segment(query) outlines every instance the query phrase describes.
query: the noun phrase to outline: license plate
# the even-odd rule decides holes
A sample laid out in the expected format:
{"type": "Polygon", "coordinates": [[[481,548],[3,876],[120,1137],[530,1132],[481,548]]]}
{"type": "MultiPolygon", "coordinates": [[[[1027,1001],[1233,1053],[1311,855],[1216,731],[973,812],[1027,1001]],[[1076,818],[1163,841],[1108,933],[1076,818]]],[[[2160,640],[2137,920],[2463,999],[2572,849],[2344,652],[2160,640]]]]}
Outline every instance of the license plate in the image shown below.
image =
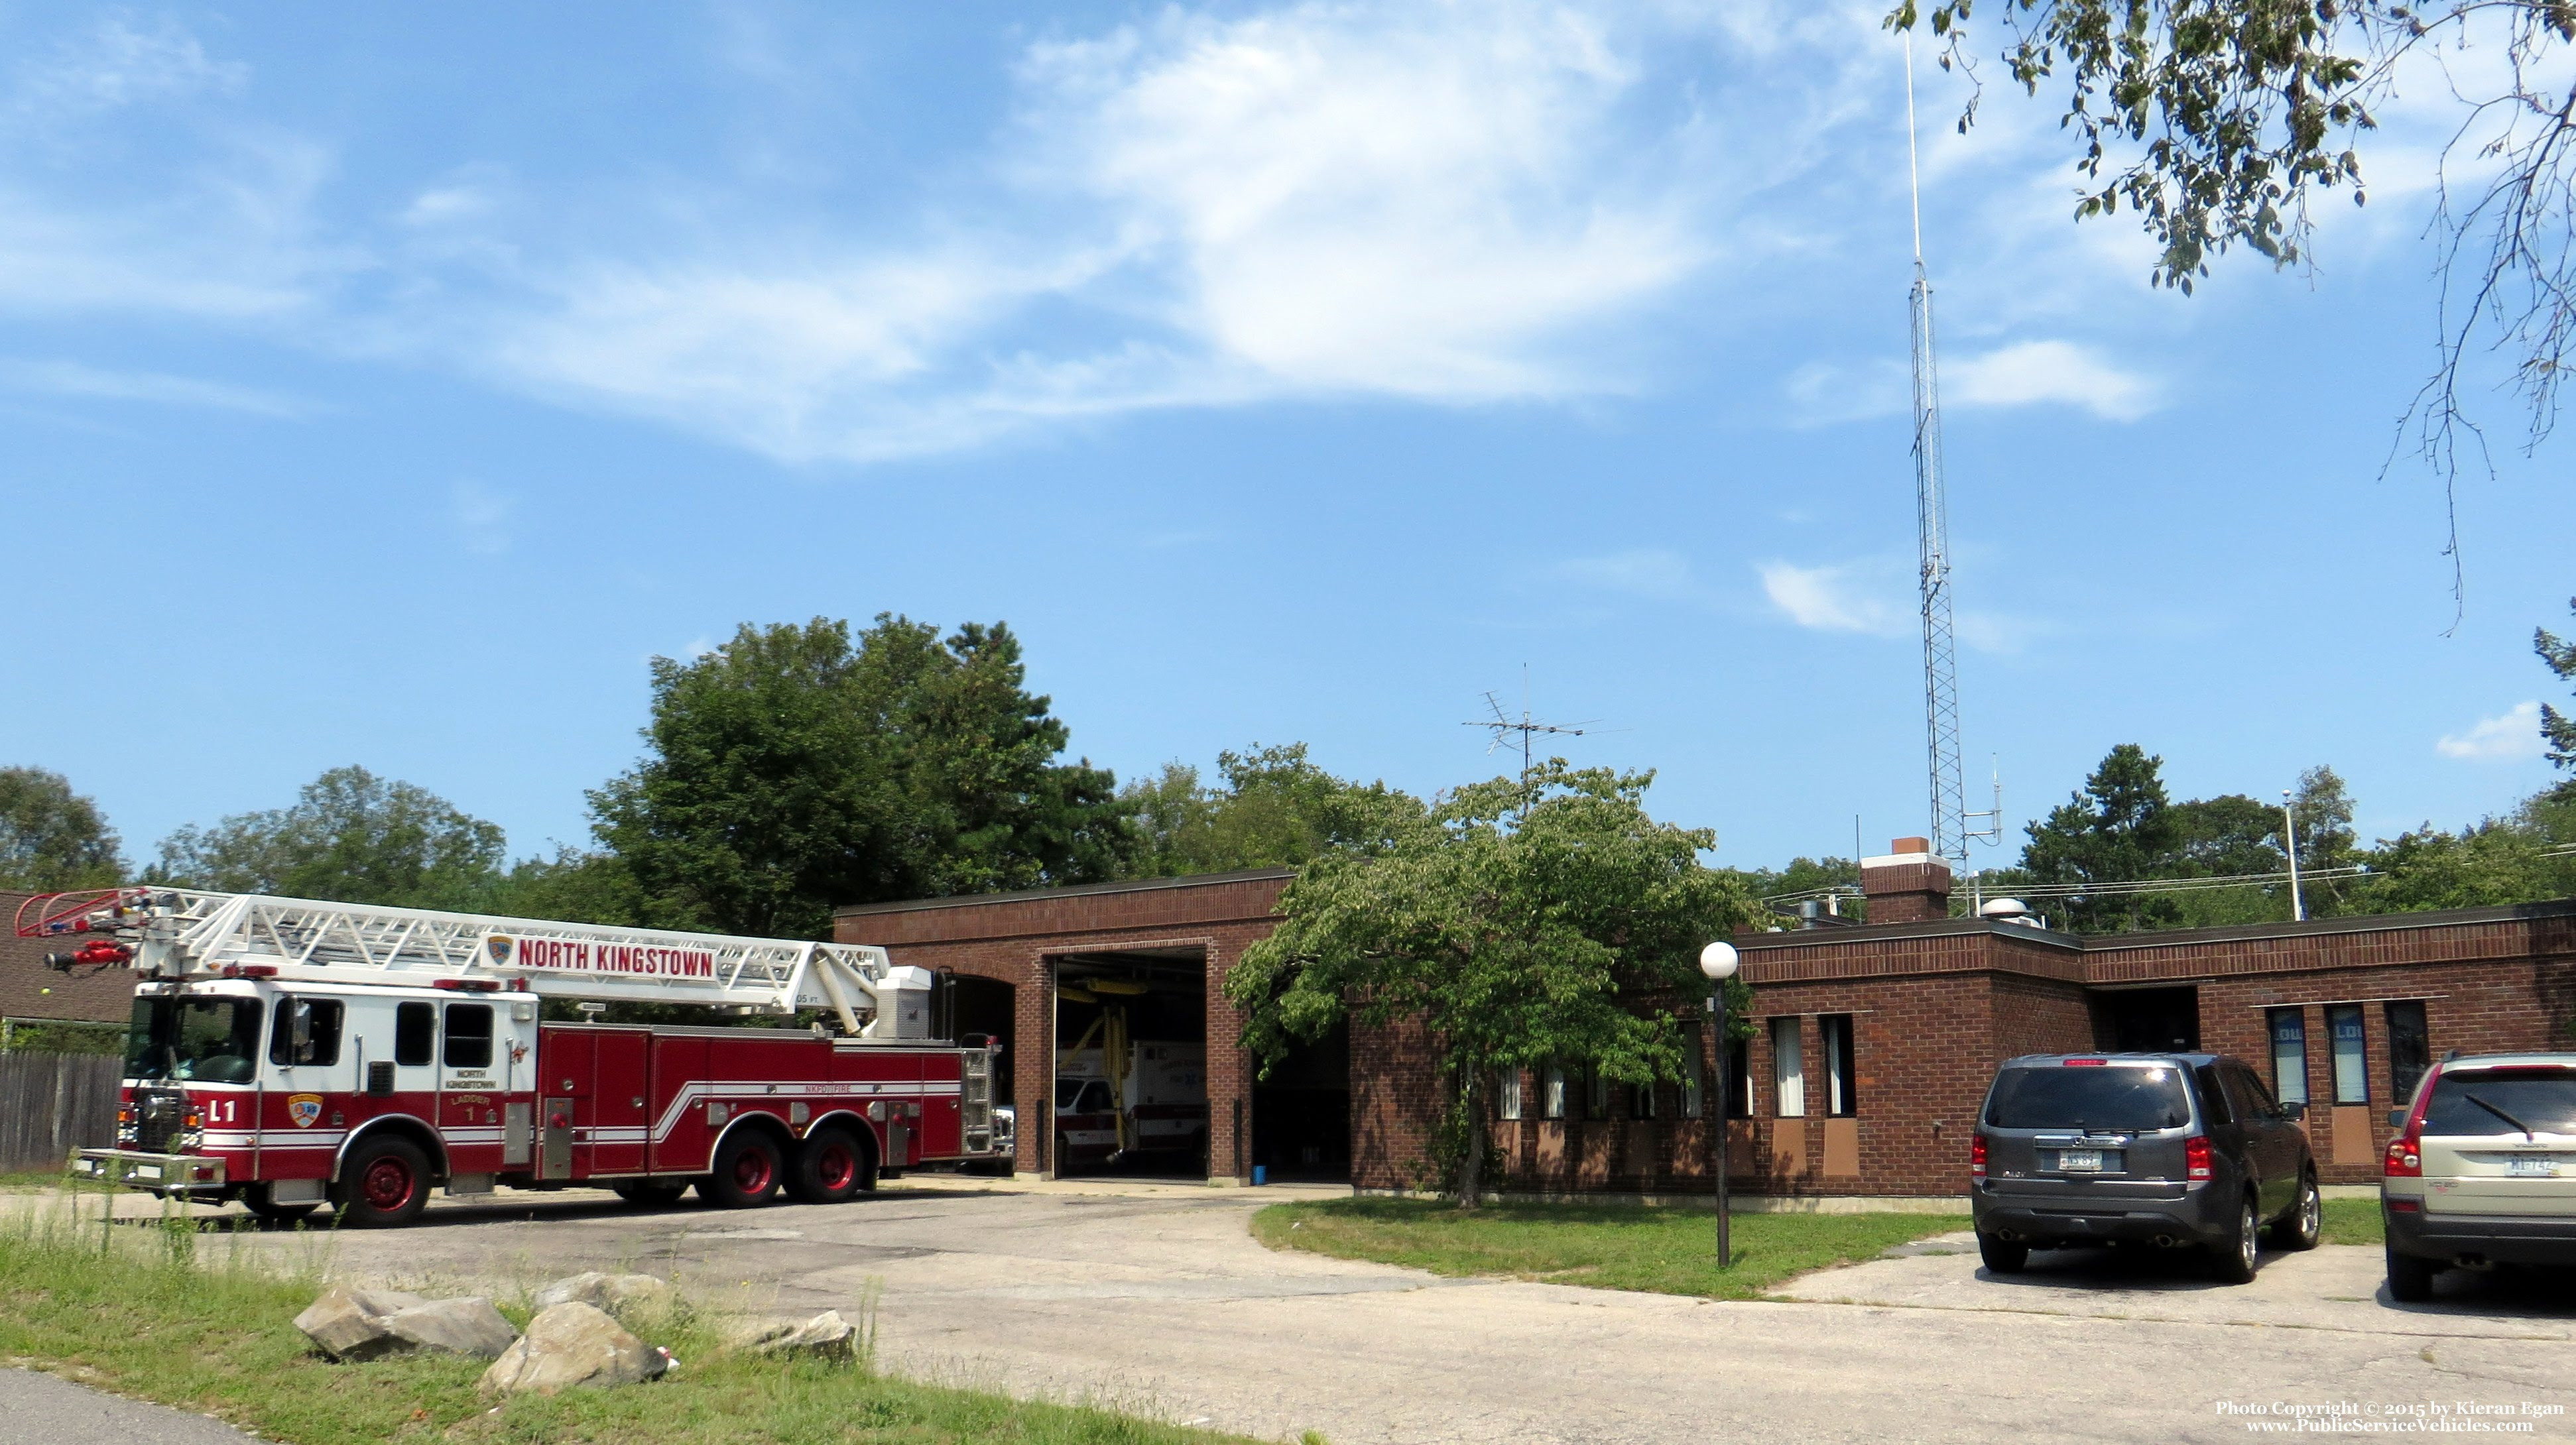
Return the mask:
{"type": "Polygon", "coordinates": [[[2096,1150],[2060,1150],[2058,1156],[2058,1166],[2061,1172],[2100,1172],[2104,1167],[2104,1151],[2096,1150]]]}
{"type": "Polygon", "coordinates": [[[2508,1174],[2512,1176],[2554,1177],[2557,1172],[2555,1161],[2544,1158],[2512,1158],[2507,1161],[2508,1174]]]}
{"type": "Polygon", "coordinates": [[[135,1166],[133,1172],[135,1177],[156,1180],[160,1180],[163,1176],[163,1169],[157,1165],[144,1164],[135,1166]]]}

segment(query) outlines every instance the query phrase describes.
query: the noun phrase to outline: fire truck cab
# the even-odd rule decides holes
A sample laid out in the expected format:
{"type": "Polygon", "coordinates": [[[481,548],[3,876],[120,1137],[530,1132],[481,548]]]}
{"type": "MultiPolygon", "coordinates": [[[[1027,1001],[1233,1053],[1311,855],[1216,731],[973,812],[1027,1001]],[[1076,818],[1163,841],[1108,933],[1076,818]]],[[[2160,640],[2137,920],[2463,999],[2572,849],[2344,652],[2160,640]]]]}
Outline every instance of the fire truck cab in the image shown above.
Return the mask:
{"type": "Polygon", "coordinates": [[[240,1202],[261,1215],[290,1218],[329,1204],[346,1225],[398,1225],[417,1217],[435,1187],[457,1196],[582,1184],[610,1187],[634,1202],[669,1203],[690,1187],[718,1207],[757,1207],[783,1191],[805,1202],[841,1201],[873,1187],[880,1173],[937,1161],[977,1162],[1010,1155],[1010,1120],[991,1100],[995,1049],[928,1038],[930,975],[890,964],[879,950],[159,889],[33,899],[17,920],[20,934],[92,933],[55,967],[126,966],[142,971],[129,1031],[117,1146],[75,1155],[76,1173],[172,1197],[240,1202]],[[771,1015],[776,1026],[612,1024],[595,1017],[616,1000],[698,1003],[736,1015],[771,1015]],[[547,999],[572,999],[579,1019],[547,1018],[547,999]]]}

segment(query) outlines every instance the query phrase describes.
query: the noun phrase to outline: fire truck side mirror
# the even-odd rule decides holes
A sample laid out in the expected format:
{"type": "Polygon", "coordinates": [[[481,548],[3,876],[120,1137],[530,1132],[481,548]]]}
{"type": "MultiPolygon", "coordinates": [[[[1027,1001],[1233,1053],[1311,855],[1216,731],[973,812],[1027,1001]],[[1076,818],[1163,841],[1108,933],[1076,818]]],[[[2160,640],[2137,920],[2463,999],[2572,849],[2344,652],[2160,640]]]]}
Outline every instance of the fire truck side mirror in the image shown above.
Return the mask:
{"type": "Polygon", "coordinates": [[[296,1062],[304,1062],[310,1058],[313,1040],[312,1019],[312,1006],[309,1000],[299,998],[294,1001],[291,1014],[291,1032],[292,1056],[296,1062]]]}

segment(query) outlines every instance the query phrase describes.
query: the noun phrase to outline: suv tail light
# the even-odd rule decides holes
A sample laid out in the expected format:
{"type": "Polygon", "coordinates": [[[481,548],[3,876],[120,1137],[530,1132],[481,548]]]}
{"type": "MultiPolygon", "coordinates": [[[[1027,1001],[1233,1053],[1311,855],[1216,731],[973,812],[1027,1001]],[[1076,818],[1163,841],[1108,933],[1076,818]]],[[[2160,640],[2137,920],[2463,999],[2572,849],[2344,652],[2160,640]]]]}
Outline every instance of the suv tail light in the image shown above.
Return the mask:
{"type": "Polygon", "coordinates": [[[2437,1064],[2421,1082],[2403,1126],[2387,1145],[2383,1157],[2383,1178],[2422,1178],[2420,1135],[2426,1109],[2442,1068],[2437,1064]]]}
{"type": "Polygon", "coordinates": [[[2207,1182],[2213,1178],[2213,1160],[2210,1142],[2205,1136],[2193,1136],[2186,1139],[2184,1146],[2187,1180],[2191,1182],[2207,1182]]]}
{"type": "Polygon", "coordinates": [[[1988,1174],[1988,1139],[1981,1133],[1972,1135],[1970,1167],[1973,1178],[1983,1180],[1988,1174]]]}

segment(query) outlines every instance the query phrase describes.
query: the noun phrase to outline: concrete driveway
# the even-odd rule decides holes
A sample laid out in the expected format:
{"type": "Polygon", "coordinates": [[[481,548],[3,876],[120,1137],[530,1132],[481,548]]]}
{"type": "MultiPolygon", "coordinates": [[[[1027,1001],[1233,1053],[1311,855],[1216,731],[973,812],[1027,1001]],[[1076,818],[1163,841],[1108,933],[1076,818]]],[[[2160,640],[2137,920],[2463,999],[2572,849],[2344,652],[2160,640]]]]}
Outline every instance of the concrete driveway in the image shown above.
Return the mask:
{"type": "Polygon", "coordinates": [[[646,1212],[586,1191],[441,1206],[410,1231],[252,1237],[248,1249],[302,1253],[321,1247],[336,1272],[370,1281],[519,1290],[573,1269],[625,1267],[675,1274],[705,1301],[755,1311],[851,1310],[875,1291],[886,1364],[919,1377],[1122,1407],[1277,1439],[1315,1428],[1337,1445],[1365,1442],[1636,1442],[2052,1439],[2132,1441],[2244,1439],[2250,1410],[2299,1405],[2373,1419],[2465,1403],[2539,1414],[2534,1439],[2576,1436],[2576,1317],[2559,1282],[2538,1289],[2479,1279],[2448,1282],[2442,1304],[2410,1310],[2381,1303],[2375,1249],[2267,1257],[2259,1283],[2229,1291],[2167,1267],[2078,1254],[2036,1256],[2029,1275],[1997,1281],[1940,1244],[1794,1282],[1789,1301],[1731,1304],[1531,1283],[1443,1280],[1411,1271],[1265,1250],[1247,1236],[1248,1215],[1290,1191],[1135,1185],[1014,1186],[913,1179],[853,1205],[718,1212],[690,1204],[646,1212]]]}

